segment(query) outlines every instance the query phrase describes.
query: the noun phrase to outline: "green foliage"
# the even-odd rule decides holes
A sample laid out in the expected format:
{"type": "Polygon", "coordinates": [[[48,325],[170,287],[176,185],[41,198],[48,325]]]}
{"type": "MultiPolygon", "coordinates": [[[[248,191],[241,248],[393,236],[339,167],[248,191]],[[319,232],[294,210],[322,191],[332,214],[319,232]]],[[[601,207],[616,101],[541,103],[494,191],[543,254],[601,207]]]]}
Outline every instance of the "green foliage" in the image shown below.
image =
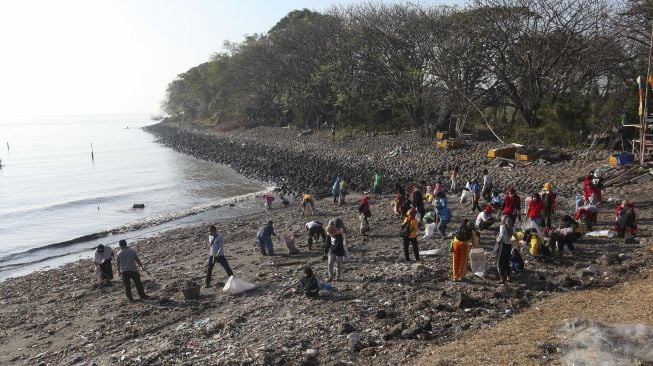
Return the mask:
{"type": "Polygon", "coordinates": [[[540,1],[534,0],[474,0],[465,8],[380,3],[336,8],[324,13],[303,9],[290,12],[266,33],[247,36],[241,43],[225,43],[225,52],[215,54],[209,61],[180,74],[168,86],[164,110],[177,120],[200,121],[207,125],[240,122],[316,128],[320,125],[337,125],[339,135],[361,130],[380,130],[397,131],[428,127],[449,128],[458,120],[465,120],[464,130],[491,137],[486,119],[498,135],[523,143],[572,146],[579,144],[578,135],[600,132],[622,120],[631,121],[636,117],[636,91],[632,79],[642,67],[642,36],[653,16],[646,0],[629,0],[620,4],[593,0],[540,1]],[[631,39],[619,30],[625,27],[638,36],[631,39]]]}

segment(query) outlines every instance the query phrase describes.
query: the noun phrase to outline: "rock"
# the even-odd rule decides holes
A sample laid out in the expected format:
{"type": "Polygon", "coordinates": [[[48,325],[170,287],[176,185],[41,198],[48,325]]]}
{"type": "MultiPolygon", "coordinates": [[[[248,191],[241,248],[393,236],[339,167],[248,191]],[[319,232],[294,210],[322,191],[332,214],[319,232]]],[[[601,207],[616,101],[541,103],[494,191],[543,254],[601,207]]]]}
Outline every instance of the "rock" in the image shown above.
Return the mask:
{"type": "Polygon", "coordinates": [[[619,255],[616,253],[607,253],[603,255],[598,259],[597,263],[601,265],[606,266],[617,264],[621,262],[619,255]]]}
{"type": "Polygon", "coordinates": [[[569,275],[564,274],[557,277],[553,280],[553,283],[558,287],[571,288],[573,287],[581,284],[581,282],[569,276],[569,275]]]}
{"type": "Polygon", "coordinates": [[[401,335],[403,326],[403,323],[398,323],[393,326],[383,337],[384,340],[388,340],[394,338],[395,338],[401,335]]]}
{"type": "Polygon", "coordinates": [[[351,351],[355,352],[360,350],[362,347],[361,337],[360,334],[356,333],[350,333],[347,337],[349,346],[351,351]]]}
{"type": "Polygon", "coordinates": [[[401,338],[406,339],[412,339],[414,336],[415,331],[411,328],[407,329],[406,329],[401,332],[401,338]]]}
{"type": "Polygon", "coordinates": [[[355,329],[350,323],[344,322],[346,323],[341,323],[338,327],[338,331],[337,329],[338,334],[342,335],[350,333],[352,333],[355,329]]]}
{"type": "Polygon", "coordinates": [[[376,352],[376,347],[368,347],[360,350],[360,354],[366,356],[373,356],[376,352]]]}
{"type": "Polygon", "coordinates": [[[318,351],[315,349],[307,349],[306,352],[306,357],[309,358],[316,358],[318,355],[318,351]]]}
{"type": "Polygon", "coordinates": [[[375,317],[378,319],[385,319],[387,316],[387,314],[385,310],[381,309],[376,312],[375,317]]]}
{"type": "Polygon", "coordinates": [[[473,299],[462,292],[457,294],[453,305],[455,309],[456,308],[460,309],[472,307],[476,306],[478,302],[474,299],[473,299]]]}

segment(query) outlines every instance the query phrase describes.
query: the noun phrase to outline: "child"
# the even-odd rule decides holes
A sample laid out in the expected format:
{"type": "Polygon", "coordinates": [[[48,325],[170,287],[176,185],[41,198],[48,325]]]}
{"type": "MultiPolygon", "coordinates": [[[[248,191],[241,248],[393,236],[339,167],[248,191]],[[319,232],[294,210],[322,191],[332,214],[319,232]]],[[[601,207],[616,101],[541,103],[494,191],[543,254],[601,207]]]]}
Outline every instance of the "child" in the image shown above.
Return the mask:
{"type": "Polygon", "coordinates": [[[456,188],[456,184],[458,176],[458,168],[456,165],[451,172],[451,176],[450,174],[451,180],[451,187],[450,187],[452,192],[455,192],[456,188]]]}
{"type": "Polygon", "coordinates": [[[271,210],[272,208],[272,206],[271,205],[274,200],[274,196],[273,196],[269,194],[264,194],[263,197],[265,201],[264,206],[266,210],[271,210]]]}

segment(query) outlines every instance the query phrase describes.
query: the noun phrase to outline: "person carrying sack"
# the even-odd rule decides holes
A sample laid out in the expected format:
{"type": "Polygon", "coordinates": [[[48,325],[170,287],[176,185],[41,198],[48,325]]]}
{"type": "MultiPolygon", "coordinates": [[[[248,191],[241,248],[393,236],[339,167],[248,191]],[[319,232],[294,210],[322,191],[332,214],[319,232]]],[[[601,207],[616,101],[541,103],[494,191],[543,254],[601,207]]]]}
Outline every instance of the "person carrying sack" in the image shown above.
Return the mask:
{"type": "Polygon", "coordinates": [[[212,271],[216,263],[220,263],[229,277],[233,276],[233,273],[224,255],[224,237],[220,234],[217,233],[217,228],[213,225],[209,227],[209,241],[210,251],[208,261],[206,278],[205,279],[205,287],[207,288],[211,287],[211,283],[212,271]]]}

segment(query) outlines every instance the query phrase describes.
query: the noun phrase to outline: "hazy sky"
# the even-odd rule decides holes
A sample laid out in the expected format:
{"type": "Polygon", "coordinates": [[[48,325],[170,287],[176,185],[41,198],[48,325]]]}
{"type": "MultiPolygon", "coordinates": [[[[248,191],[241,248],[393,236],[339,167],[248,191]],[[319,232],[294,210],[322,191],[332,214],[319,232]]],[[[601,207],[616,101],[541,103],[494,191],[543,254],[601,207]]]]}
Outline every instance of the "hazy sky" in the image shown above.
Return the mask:
{"type": "MultiPolygon", "coordinates": [[[[229,0],[8,0],[0,2],[0,115],[158,113],[168,83],[187,69],[208,60],[213,53],[220,51],[225,40],[241,42],[246,34],[266,32],[291,10],[306,8],[320,11],[335,5],[360,2],[353,0],[229,0]]],[[[423,0],[416,3],[455,4],[462,5],[464,0],[423,0]]]]}

